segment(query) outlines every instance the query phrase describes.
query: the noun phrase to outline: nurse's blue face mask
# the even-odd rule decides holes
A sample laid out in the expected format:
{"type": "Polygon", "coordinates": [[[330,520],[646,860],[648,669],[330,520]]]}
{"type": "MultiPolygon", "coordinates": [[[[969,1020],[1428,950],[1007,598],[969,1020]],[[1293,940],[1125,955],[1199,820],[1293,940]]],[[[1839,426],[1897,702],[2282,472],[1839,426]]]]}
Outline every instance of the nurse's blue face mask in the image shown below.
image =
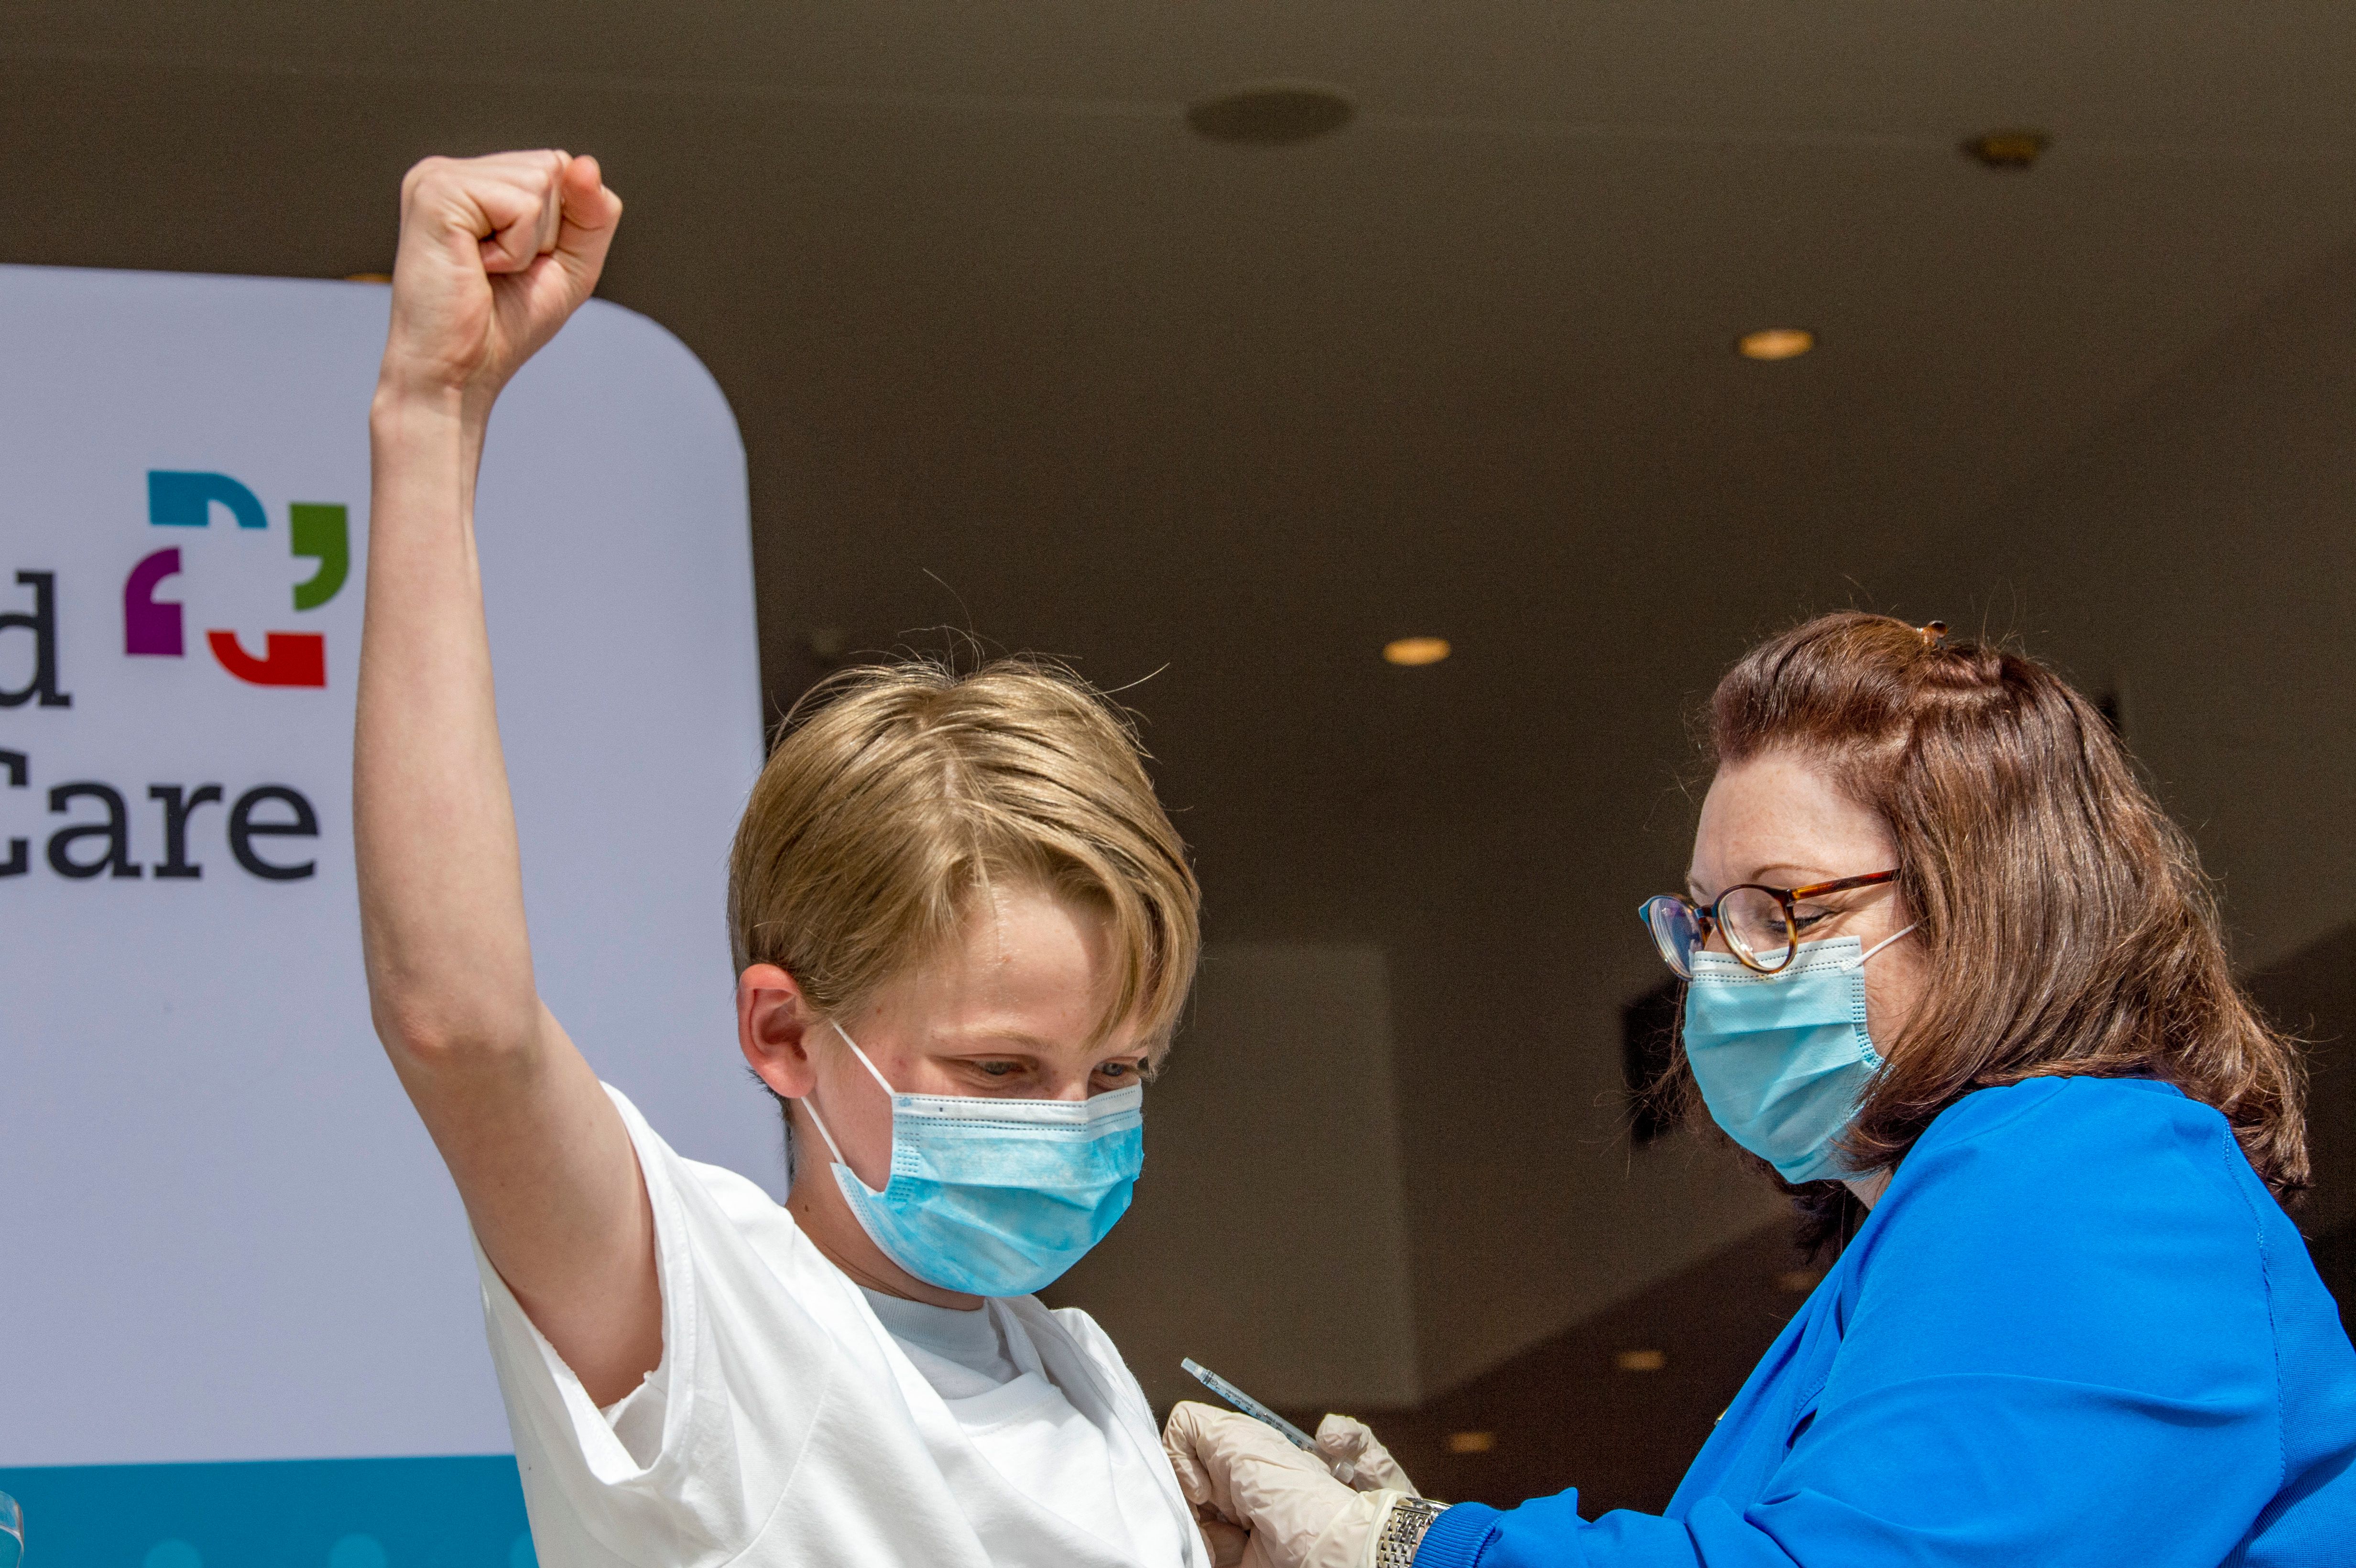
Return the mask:
{"type": "Polygon", "coordinates": [[[1883,1062],[1868,1031],[1863,965],[1871,956],[1915,928],[1910,924],[1868,951],[1854,935],[1799,945],[1783,969],[1762,975],[1730,955],[1695,952],[1685,1004],[1683,1039],[1687,1058],[1711,1116],[1739,1145],[1768,1161],[1788,1182],[1816,1180],[1846,1174],[1834,1143],[1850,1122],[1868,1082],[1883,1062]]]}
{"type": "Polygon", "coordinates": [[[834,1179],[862,1227],[885,1254],[913,1276],[940,1288],[990,1297],[1033,1293],[1062,1275],[1108,1232],[1129,1206],[1142,1160],[1142,1086],[1134,1085],[1076,1101],[898,1093],[838,1023],[835,1030],[891,1100],[893,1130],[890,1176],[883,1191],[871,1190],[851,1169],[811,1100],[803,1102],[834,1157],[834,1179]]]}

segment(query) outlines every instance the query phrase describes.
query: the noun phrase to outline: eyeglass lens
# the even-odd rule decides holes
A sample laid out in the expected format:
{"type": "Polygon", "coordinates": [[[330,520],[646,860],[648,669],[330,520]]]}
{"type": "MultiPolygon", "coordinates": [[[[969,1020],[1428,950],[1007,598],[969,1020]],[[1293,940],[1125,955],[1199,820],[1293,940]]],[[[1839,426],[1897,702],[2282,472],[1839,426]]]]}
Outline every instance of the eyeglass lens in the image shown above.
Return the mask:
{"type": "Polygon", "coordinates": [[[1701,946],[1701,934],[1696,912],[1686,901],[1672,895],[1661,895],[1646,901],[1640,911],[1666,965],[1681,977],[1691,977],[1691,955],[1701,946]]]}
{"type": "Polygon", "coordinates": [[[1741,887],[1728,891],[1718,905],[1719,922],[1730,944],[1758,967],[1770,971],[1782,967],[1790,958],[1794,936],[1782,900],[1762,888],[1741,887]]]}

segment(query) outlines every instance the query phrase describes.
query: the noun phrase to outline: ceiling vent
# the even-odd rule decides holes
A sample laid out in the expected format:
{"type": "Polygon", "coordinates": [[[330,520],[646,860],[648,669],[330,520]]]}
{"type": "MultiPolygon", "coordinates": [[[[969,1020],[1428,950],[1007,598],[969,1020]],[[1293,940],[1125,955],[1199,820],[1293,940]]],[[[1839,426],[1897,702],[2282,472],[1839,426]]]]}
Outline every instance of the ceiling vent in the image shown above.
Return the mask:
{"type": "Polygon", "coordinates": [[[1194,103],[1185,112],[1189,125],[1199,134],[1212,141],[1266,146],[1288,145],[1312,140],[1340,129],[1355,116],[1355,104],[1345,93],[1329,86],[1302,81],[1253,83],[1194,103]]]}

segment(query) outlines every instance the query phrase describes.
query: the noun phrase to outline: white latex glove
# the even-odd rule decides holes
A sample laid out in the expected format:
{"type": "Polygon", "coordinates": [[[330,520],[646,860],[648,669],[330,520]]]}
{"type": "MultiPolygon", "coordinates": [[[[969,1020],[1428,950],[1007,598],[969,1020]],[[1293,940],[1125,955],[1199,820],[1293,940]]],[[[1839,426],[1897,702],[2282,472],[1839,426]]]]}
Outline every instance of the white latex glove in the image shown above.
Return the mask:
{"type": "Polygon", "coordinates": [[[1194,1403],[1182,1403],[1173,1408],[1162,1439],[1183,1495],[1203,1522],[1205,1537],[1221,1568],[1362,1568],[1370,1559],[1375,1535],[1401,1493],[1394,1490],[1355,1491],[1333,1478],[1324,1463],[1256,1419],[1194,1403]],[[1234,1535],[1237,1527],[1248,1533],[1239,1543],[1234,1535]]]}
{"type": "Polygon", "coordinates": [[[1335,1477],[1360,1491],[1394,1490],[1410,1498],[1422,1496],[1400,1467],[1369,1428],[1354,1417],[1328,1413],[1322,1422],[1314,1437],[1318,1456],[1325,1459],[1335,1477]]]}

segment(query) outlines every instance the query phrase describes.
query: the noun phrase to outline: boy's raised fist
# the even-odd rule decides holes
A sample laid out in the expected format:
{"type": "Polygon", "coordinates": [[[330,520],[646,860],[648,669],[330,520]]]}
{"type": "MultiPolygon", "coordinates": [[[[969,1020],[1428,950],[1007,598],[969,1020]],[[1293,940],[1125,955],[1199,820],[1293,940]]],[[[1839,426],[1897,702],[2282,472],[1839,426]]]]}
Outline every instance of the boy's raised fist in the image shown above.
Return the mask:
{"type": "Polygon", "coordinates": [[[380,382],[382,392],[434,398],[455,394],[469,411],[484,415],[500,388],[593,292],[621,212],[621,199],[604,186],[596,160],[551,150],[504,154],[469,159],[427,158],[410,170],[402,185],[401,233],[393,276],[391,324],[380,382]]]}

